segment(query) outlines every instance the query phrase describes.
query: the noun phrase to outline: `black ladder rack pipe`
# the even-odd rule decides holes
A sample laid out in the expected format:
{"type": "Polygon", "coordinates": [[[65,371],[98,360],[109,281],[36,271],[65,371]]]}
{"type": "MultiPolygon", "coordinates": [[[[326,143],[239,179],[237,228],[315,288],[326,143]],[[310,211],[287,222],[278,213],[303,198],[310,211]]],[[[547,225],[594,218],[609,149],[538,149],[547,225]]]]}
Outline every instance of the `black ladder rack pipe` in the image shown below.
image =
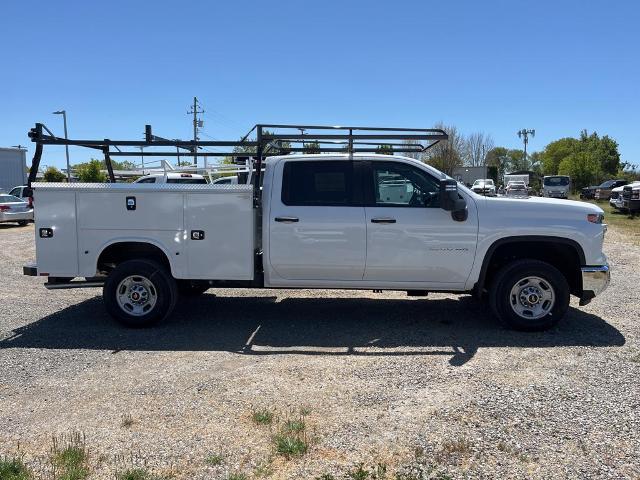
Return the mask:
{"type": "Polygon", "coordinates": [[[448,139],[448,135],[441,129],[349,126],[298,125],[294,124],[257,124],[242,138],[238,141],[217,140],[213,141],[171,140],[153,135],[150,124],[145,126],[145,140],[76,140],[57,137],[43,123],[36,123],[28,135],[36,145],[28,180],[28,188],[35,180],[40,164],[44,145],[56,145],[77,146],[102,150],[110,181],[115,182],[111,157],[118,156],[154,156],[173,157],[180,156],[179,148],[193,151],[197,148],[206,147],[227,147],[228,151],[198,152],[200,156],[215,157],[254,157],[256,161],[255,171],[254,200],[257,207],[260,202],[260,187],[263,161],[265,157],[277,154],[306,151],[304,143],[318,143],[322,152],[335,153],[377,153],[381,144],[390,145],[396,153],[418,153],[423,152],[440,142],[448,139]],[[127,151],[125,147],[177,147],[175,152],[165,151],[127,151]],[[255,129],[256,135],[255,141],[247,139],[255,129]],[[292,133],[281,130],[298,130],[306,133],[292,133]],[[393,143],[394,139],[404,143],[393,143]],[[284,147],[285,141],[290,146],[284,147]]]}

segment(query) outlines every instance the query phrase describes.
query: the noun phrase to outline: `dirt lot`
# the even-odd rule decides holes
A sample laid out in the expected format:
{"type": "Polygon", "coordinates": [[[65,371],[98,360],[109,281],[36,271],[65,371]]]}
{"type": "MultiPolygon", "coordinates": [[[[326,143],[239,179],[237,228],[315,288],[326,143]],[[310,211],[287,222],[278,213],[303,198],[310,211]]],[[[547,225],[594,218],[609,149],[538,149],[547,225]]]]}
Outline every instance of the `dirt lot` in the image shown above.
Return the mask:
{"type": "Polygon", "coordinates": [[[639,283],[640,246],[625,243],[619,232],[609,231],[605,248],[615,269],[611,288],[588,306],[578,309],[574,299],[568,317],[551,332],[530,334],[507,331],[498,325],[484,306],[467,296],[433,295],[428,299],[408,298],[404,294],[338,291],[284,291],[212,290],[202,297],[183,302],[169,321],[152,330],[134,331],[117,326],[103,311],[99,289],[48,292],[40,285],[43,280],[21,276],[21,265],[34,257],[33,227],[0,226],[0,455],[18,452],[39,476],[51,472],[48,457],[52,436],[77,431],[84,433],[91,478],[113,478],[114,472],[135,465],[179,479],[232,478],[327,478],[443,478],[640,478],[640,366],[639,283]],[[308,452],[288,459],[275,451],[274,437],[288,418],[296,418],[303,408],[308,452]],[[262,408],[274,409],[276,416],[271,425],[256,425],[251,413],[262,408]],[[359,463],[363,471],[384,464],[374,475],[356,477],[359,463]]]}

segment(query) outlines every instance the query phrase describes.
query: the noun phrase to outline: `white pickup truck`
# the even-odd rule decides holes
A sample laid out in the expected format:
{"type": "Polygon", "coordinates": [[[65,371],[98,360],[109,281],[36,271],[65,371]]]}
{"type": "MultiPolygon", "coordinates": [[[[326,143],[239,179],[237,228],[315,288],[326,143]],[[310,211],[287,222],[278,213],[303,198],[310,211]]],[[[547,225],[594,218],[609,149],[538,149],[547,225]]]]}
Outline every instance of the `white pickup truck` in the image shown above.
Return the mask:
{"type": "Polygon", "coordinates": [[[512,328],[527,330],[547,329],[560,320],[568,309],[570,293],[577,296],[583,306],[609,285],[609,267],[602,248],[606,227],[601,209],[591,204],[542,198],[513,199],[481,197],[429,165],[404,156],[353,153],[291,154],[266,158],[262,189],[249,184],[223,185],[201,184],[92,184],[36,183],[32,185],[36,205],[36,263],[25,266],[24,274],[48,276],[47,288],[102,286],[106,310],[126,326],[146,327],[170,315],[180,294],[198,294],[212,287],[406,290],[410,295],[431,292],[471,293],[488,300],[496,316],[512,328]]]}

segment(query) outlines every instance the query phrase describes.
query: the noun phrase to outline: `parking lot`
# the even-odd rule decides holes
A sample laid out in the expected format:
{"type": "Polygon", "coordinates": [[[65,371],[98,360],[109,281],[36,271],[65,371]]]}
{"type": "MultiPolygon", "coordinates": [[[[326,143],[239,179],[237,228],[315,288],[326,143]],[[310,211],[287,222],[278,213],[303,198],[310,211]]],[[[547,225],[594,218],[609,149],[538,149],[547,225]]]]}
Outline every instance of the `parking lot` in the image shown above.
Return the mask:
{"type": "Polygon", "coordinates": [[[407,297],[401,292],[211,290],[202,297],[183,300],[170,319],[152,330],[129,330],[116,325],[103,310],[98,288],[47,292],[40,279],[22,276],[22,264],[34,258],[33,227],[0,226],[0,299],[0,455],[18,453],[38,474],[46,475],[51,437],[75,431],[84,434],[92,478],[113,478],[113,472],[131,465],[176,478],[227,478],[234,473],[249,478],[316,478],[323,474],[343,478],[362,462],[364,470],[385,464],[388,478],[422,471],[426,478],[638,478],[640,474],[640,296],[637,290],[640,245],[628,243],[615,227],[608,232],[605,249],[614,268],[610,289],[587,306],[578,308],[575,298],[566,320],[549,332],[528,334],[505,330],[493,319],[486,306],[468,296],[430,295],[428,299],[407,297]],[[305,455],[287,458],[275,452],[272,440],[280,420],[297,415],[303,410],[309,447],[305,455]],[[256,425],[251,413],[263,408],[273,409],[277,418],[272,425],[256,425]],[[206,461],[214,454],[220,456],[220,462],[206,461]]]}

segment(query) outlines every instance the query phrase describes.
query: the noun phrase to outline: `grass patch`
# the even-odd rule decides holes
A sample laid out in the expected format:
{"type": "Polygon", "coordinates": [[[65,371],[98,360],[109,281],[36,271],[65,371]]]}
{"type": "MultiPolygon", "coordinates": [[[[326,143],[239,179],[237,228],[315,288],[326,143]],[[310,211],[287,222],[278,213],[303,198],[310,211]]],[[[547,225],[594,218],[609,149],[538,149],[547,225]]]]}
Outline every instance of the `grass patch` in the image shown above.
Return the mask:
{"type": "Polygon", "coordinates": [[[0,480],[29,480],[33,477],[30,471],[23,462],[21,458],[13,457],[0,457],[0,480]]]}
{"type": "MultiPolygon", "coordinates": [[[[627,240],[637,245],[640,245],[640,215],[629,215],[628,213],[619,211],[610,205],[608,201],[582,200],[582,201],[596,205],[604,210],[605,214],[605,218],[604,222],[609,225],[610,228],[623,234],[627,240]]],[[[580,200],[576,196],[574,200],[580,200]]]]}
{"type": "Polygon", "coordinates": [[[208,456],[207,456],[205,460],[205,463],[210,466],[218,466],[222,464],[223,460],[223,459],[222,455],[216,454],[212,454],[208,456]]]}
{"type": "Polygon", "coordinates": [[[308,444],[303,436],[280,433],[274,437],[274,441],[277,453],[289,458],[304,455],[308,449],[308,444]]]}
{"type": "Polygon", "coordinates": [[[58,437],[53,437],[50,453],[50,461],[53,468],[53,476],[54,480],[85,480],[89,475],[90,471],[88,465],[88,455],[85,436],[78,432],[73,432],[68,435],[62,435],[58,437]]]}
{"type": "Polygon", "coordinates": [[[121,425],[124,428],[130,428],[134,423],[134,421],[131,415],[132,414],[122,414],[121,425]]]}
{"type": "Polygon", "coordinates": [[[273,411],[268,409],[254,409],[252,412],[252,418],[253,422],[259,425],[271,425],[273,422],[275,416],[273,411]]]}
{"type": "Polygon", "coordinates": [[[167,480],[173,477],[171,476],[159,476],[154,474],[150,472],[144,468],[131,468],[115,474],[115,480],[167,480]]]}
{"type": "Polygon", "coordinates": [[[227,478],[227,480],[248,480],[248,478],[246,474],[242,473],[230,473],[227,478]]]}
{"type": "Polygon", "coordinates": [[[346,475],[348,479],[353,480],[383,480],[387,479],[387,468],[386,464],[379,463],[374,467],[370,469],[364,467],[364,463],[359,463],[361,464],[356,465],[352,470],[348,471],[346,475]]]}
{"type": "Polygon", "coordinates": [[[301,419],[290,419],[285,422],[283,427],[283,431],[287,433],[299,433],[304,431],[306,426],[304,419],[300,418],[301,419]]]}

